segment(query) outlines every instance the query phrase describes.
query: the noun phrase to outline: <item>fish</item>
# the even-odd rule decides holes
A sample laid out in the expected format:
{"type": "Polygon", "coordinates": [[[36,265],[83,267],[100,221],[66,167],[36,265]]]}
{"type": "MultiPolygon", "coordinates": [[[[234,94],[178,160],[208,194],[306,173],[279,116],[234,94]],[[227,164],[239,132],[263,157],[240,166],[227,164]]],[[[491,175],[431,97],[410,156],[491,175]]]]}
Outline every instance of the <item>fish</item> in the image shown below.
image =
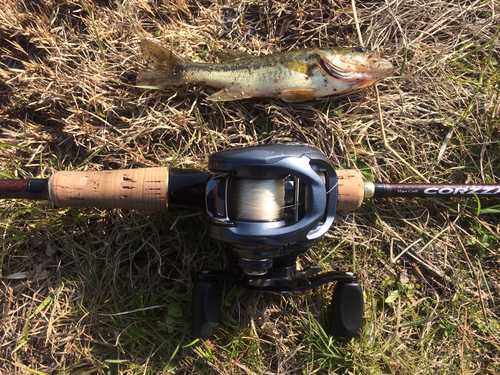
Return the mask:
{"type": "Polygon", "coordinates": [[[209,101],[219,102],[261,97],[280,98],[289,102],[301,102],[332,95],[344,95],[371,85],[378,81],[391,75],[393,71],[393,64],[384,57],[383,53],[365,51],[363,47],[343,48],[309,48],[292,50],[253,57],[249,55],[241,56],[241,53],[228,53],[223,63],[201,63],[188,61],[150,39],[144,38],[140,44],[141,51],[148,64],[137,74],[136,85],[143,87],[177,87],[191,83],[201,83],[221,90],[207,97],[209,101]]]}

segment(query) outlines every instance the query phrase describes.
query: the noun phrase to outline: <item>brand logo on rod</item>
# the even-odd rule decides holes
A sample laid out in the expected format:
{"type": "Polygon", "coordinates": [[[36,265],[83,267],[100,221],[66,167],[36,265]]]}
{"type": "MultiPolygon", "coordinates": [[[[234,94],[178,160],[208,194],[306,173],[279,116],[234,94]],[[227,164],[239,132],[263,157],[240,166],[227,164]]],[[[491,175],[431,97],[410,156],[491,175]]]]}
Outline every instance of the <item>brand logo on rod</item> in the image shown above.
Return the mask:
{"type": "Polygon", "coordinates": [[[424,190],[425,194],[433,195],[435,194],[442,195],[471,194],[469,195],[475,194],[479,195],[500,194],[500,188],[496,187],[488,187],[472,186],[470,187],[453,187],[433,188],[429,188],[424,190]]]}

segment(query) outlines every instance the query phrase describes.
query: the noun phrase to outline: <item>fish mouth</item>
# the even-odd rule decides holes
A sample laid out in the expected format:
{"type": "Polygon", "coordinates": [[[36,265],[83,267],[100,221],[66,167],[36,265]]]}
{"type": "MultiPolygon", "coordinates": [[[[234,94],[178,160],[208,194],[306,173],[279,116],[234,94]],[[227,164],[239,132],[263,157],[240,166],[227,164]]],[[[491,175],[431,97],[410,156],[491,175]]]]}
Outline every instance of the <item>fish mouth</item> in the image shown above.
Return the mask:
{"type": "Polygon", "coordinates": [[[385,59],[383,53],[370,53],[367,59],[370,65],[372,73],[377,74],[385,74],[386,77],[392,75],[394,68],[392,64],[389,60],[385,59]]]}
{"type": "Polygon", "coordinates": [[[323,57],[319,57],[319,65],[323,71],[333,78],[344,81],[352,81],[360,83],[360,88],[392,75],[393,70],[393,66],[391,62],[383,58],[383,54],[376,52],[371,53],[358,53],[351,55],[339,57],[335,61],[331,61],[323,57]]]}

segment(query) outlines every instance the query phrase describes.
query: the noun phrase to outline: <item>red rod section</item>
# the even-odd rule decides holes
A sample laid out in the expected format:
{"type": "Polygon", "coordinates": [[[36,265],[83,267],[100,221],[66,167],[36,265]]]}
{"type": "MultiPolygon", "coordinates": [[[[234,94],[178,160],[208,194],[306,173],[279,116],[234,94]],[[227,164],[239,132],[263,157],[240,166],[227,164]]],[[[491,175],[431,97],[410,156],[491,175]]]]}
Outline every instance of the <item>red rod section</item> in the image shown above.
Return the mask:
{"type": "Polygon", "coordinates": [[[48,179],[40,179],[18,180],[0,180],[0,199],[23,199],[38,200],[49,199],[48,188],[48,179]]]}
{"type": "Polygon", "coordinates": [[[500,184],[488,184],[484,185],[468,184],[395,184],[375,183],[374,198],[383,197],[445,197],[471,197],[475,195],[485,197],[500,197],[500,184]]]}

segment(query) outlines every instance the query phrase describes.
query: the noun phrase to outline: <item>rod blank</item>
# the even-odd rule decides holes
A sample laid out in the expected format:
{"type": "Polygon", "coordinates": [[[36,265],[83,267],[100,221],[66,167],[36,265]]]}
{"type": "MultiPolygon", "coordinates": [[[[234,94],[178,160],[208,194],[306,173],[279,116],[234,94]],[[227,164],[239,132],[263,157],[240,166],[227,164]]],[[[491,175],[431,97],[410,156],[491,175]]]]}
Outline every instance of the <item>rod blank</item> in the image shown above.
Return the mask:
{"type": "Polygon", "coordinates": [[[40,200],[49,199],[48,186],[48,179],[38,179],[18,180],[15,179],[11,180],[0,180],[0,199],[19,199],[40,200]]]}

